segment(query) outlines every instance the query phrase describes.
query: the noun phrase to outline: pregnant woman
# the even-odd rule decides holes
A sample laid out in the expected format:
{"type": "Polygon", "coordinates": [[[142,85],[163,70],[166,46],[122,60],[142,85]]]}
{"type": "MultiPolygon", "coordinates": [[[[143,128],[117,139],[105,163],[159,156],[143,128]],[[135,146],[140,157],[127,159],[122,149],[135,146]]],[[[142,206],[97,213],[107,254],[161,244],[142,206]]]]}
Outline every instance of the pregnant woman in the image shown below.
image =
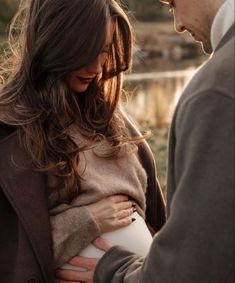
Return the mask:
{"type": "MultiPolygon", "coordinates": [[[[115,244],[127,246],[141,255],[145,254],[151,243],[151,235],[147,227],[146,221],[154,234],[164,224],[164,204],[156,178],[154,161],[144,138],[136,129],[121,110],[120,105],[122,90],[122,73],[131,67],[133,41],[130,22],[116,0],[36,0],[22,2],[11,29],[18,51],[7,60],[5,65],[16,68],[4,74],[7,79],[0,93],[0,112],[1,132],[0,150],[7,161],[0,165],[8,170],[14,178],[14,187],[19,195],[22,187],[26,192],[21,197],[27,197],[30,193],[30,204],[23,202],[28,208],[28,214],[34,215],[37,206],[47,207],[48,213],[37,211],[37,230],[45,222],[48,215],[54,261],[53,266],[43,264],[43,258],[32,260],[38,254],[38,246],[31,243],[34,251],[23,260],[31,262],[23,264],[29,274],[35,271],[42,282],[50,282],[51,268],[76,269],[77,267],[69,264],[69,260],[78,254],[92,257],[101,255],[90,244],[96,237],[101,235],[115,244]],[[36,198],[37,181],[43,179],[40,189],[44,193],[46,201],[42,204],[43,199],[36,198]],[[24,175],[24,186],[17,187],[19,172],[24,175]]],[[[14,203],[12,193],[8,185],[10,181],[1,172],[0,181],[1,192],[0,202],[8,203],[20,223],[10,229],[22,226],[27,235],[24,240],[29,239],[34,243],[35,238],[27,231],[30,226],[14,203]]],[[[15,277],[14,272],[23,270],[16,259],[9,259],[17,267],[12,274],[8,274],[9,269],[7,263],[4,269],[8,282],[25,282],[25,275],[15,277]]],[[[8,251],[14,258],[18,257],[19,249],[8,251]]],[[[6,236],[1,243],[12,240],[6,236]]],[[[17,234],[20,242],[23,236],[17,234]]],[[[48,246],[44,244],[44,253],[48,246]]]]}

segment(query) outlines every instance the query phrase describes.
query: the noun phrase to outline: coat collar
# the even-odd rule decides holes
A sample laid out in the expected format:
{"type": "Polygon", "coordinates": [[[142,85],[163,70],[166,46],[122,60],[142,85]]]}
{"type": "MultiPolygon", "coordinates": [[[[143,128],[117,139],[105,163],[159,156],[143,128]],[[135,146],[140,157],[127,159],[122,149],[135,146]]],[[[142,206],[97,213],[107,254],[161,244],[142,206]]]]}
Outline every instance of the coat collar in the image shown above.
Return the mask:
{"type": "Polygon", "coordinates": [[[211,43],[213,50],[215,50],[221,40],[230,28],[234,23],[234,0],[225,0],[220,7],[217,12],[213,20],[212,26],[211,29],[211,43]]]}
{"type": "Polygon", "coordinates": [[[224,45],[233,37],[234,37],[234,33],[235,25],[234,23],[224,36],[218,45],[215,51],[216,52],[224,45]]]}
{"type": "Polygon", "coordinates": [[[13,165],[12,157],[17,164],[27,162],[26,154],[20,146],[17,137],[17,130],[12,134],[11,134],[0,142],[0,186],[14,209],[20,221],[26,232],[35,254],[41,269],[45,282],[53,282],[53,268],[51,230],[48,213],[47,200],[45,189],[45,178],[42,174],[33,172],[29,170],[22,170],[13,165]]]}

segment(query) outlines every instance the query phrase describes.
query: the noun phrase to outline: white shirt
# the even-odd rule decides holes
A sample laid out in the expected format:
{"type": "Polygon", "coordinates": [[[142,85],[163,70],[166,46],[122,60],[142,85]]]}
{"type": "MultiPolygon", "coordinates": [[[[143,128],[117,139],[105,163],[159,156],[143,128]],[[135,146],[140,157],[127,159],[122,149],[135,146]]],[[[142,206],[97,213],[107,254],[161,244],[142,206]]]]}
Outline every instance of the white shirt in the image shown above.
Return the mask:
{"type": "Polygon", "coordinates": [[[213,50],[214,52],[223,37],[232,25],[234,22],[234,0],[225,0],[225,1],[220,8],[217,13],[213,21],[211,31],[211,42],[213,50]]]}

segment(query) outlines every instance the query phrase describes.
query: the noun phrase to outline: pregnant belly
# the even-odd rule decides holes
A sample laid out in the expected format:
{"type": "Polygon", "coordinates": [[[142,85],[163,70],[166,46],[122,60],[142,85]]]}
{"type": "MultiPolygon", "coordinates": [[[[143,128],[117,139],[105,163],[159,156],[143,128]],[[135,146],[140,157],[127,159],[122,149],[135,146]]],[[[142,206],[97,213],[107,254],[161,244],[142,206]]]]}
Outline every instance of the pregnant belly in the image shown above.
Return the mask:
{"type": "MultiPolygon", "coordinates": [[[[135,212],[133,215],[134,218],[136,218],[136,221],[126,227],[110,232],[102,234],[101,237],[107,240],[110,244],[122,246],[130,251],[135,253],[142,257],[146,256],[150,248],[152,241],[152,237],[143,218],[139,214],[135,212]]],[[[79,253],[79,256],[90,258],[100,258],[105,253],[91,244],[79,253]]],[[[75,266],[68,264],[64,264],[61,268],[65,269],[82,270],[82,269],[75,266]]]]}

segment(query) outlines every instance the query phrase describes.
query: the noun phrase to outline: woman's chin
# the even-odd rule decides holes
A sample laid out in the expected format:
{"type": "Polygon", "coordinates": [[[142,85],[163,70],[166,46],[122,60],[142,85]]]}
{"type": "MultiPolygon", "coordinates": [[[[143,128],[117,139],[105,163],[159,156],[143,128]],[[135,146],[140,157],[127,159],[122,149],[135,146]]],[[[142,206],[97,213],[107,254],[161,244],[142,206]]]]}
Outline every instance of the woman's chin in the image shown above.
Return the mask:
{"type": "Polygon", "coordinates": [[[75,88],[73,88],[74,92],[77,93],[83,93],[88,89],[89,85],[85,85],[87,86],[82,86],[75,88]]]}

